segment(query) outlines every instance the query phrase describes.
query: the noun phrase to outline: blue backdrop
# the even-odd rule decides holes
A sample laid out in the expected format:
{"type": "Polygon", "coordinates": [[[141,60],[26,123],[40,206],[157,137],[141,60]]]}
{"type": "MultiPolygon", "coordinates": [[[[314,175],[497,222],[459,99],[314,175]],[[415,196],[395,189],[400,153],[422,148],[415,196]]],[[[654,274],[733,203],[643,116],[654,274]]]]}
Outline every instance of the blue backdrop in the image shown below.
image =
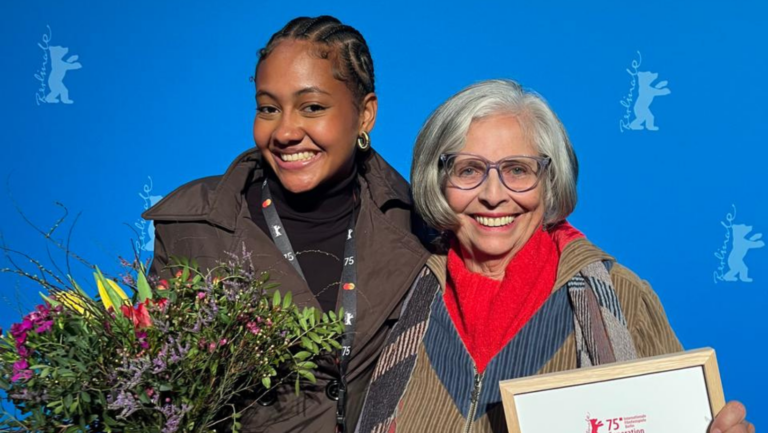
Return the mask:
{"type": "MultiPolygon", "coordinates": [[[[0,229],[8,246],[45,258],[47,244],[21,217],[19,209],[37,226],[47,231],[62,215],[61,203],[71,212],[67,223],[53,237],[66,241],[66,230],[81,211],[69,248],[117,274],[117,255],[130,256],[132,241],[151,250],[152,228],[140,220],[140,212],[179,185],[202,176],[222,173],[237,154],[253,145],[251,129],[255,106],[252,76],[257,50],[289,19],[299,15],[331,14],[360,29],[370,44],[375,63],[380,112],[372,138],[374,147],[407,177],[413,141],[423,121],[438,104],[468,84],[490,78],[513,78],[543,94],[566,124],[581,163],[580,200],[571,222],[592,240],[650,282],[662,300],[675,330],[687,349],[711,345],[717,350],[727,398],[746,402],[752,422],[768,426],[768,401],[761,395],[768,382],[765,360],[768,253],[760,234],[768,229],[768,210],[763,169],[768,156],[763,130],[768,96],[766,2],[611,2],[486,2],[482,4],[350,1],[290,3],[243,1],[222,5],[204,1],[133,2],[5,1],[0,5],[1,101],[0,229]]],[[[38,300],[36,286],[5,274],[0,276],[0,323],[5,329],[38,300]]]]}

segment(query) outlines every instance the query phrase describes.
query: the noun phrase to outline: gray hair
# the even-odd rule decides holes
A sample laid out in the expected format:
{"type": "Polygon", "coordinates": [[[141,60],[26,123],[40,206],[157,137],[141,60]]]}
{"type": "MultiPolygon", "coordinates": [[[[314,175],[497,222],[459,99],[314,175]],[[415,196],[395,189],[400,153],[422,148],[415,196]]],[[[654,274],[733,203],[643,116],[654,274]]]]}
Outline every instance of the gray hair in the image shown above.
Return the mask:
{"type": "Polygon", "coordinates": [[[464,146],[466,136],[472,121],[496,115],[512,115],[517,118],[526,136],[532,140],[538,152],[551,158],[547,175],[543,180],[543,189],[545,209],[544,224],[548,228],[562,221],[572,213],[577,201],[576,184],[578,173],[578,162],[569,139],[562,123],[540,94],[522,88],[517,82],[510,80],[488,80],[470,86],[453,96],[436,109],[423,126],[417,138],[413,155],[411,178],[416,209],[430,226],[440,230],[454,230],[458,223],[458,219],[447,203],[444,194],[445,181],[440,159],[441,154],[459,152],[464,146]]]}

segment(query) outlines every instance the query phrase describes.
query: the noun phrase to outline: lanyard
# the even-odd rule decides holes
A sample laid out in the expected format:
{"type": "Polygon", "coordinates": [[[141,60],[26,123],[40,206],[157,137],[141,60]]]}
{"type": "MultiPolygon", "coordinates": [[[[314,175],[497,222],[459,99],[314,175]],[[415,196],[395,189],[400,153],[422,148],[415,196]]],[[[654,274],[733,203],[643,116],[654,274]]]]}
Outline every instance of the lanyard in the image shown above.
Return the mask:
{"type": "MultiPolygon", "coordinates": [[[[355,220],[353,211],[346,238],[344,252],[342,273],[340,283],[340,289],[344,318],[345,331],[342,337],[342,347],[339,352],[338,358],[340,375],[339,394],[337,409],[337,432],[344,432],[346,419],[346,399],[347,393],[346,372],[351,356],[355,323],[357,314],[356,309],[357,276],[354,235],[354,226],[355,220]]],[[[269,229],[270,235],[278,249],[305,281],[304,275],[290,241],[272,200],[266,178],[262,185],[261,197],[262,201],[262,211],[269,229]]]]}

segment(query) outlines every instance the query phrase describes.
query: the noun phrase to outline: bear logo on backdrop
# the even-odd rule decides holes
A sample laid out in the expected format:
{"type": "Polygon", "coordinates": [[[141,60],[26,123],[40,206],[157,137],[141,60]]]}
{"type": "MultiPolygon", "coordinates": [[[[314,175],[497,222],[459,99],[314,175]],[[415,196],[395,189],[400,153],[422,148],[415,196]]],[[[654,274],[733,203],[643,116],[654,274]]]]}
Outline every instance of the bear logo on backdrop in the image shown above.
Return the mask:
{"type": "Polygon", "coordinates": [[[662,96],[669,95],[672,91],[667,87],[668,81],[664,80],[654,84],[660,74],[649,71],[639,71],[642,61],[641,53],[637,51],[638,59],[632,61],[631,65],[632,69],[626,69],[627,73],[631,76],[630,88],[627,94],[619,103],[626,109],[624,115],[620,121],[620,131],[629,130],[641,130],[658,131],[659,127],[655,123],[655,118],[650,109],[651,104],[657,96],[662,96]]]}
{"type": "Polygon", "coordinates": [[[64,83],[64,79],[68,71],[73,70],[81,69],[82,65],[78,61],[78,55],[72,55],[65,59],[70,48],[56,45],[51,45],[52,33],[50,26],[47,26],[48,32],[42,35],[42,40],[37,45],[43,52],[43,61],[39,71],[33,76],[39,81],[39,86],[35,95],[36,105],[55,103],[73,104],[74,102],[69,96],[69,90],[64,83]]]}
{"type": "MultiPolygon", "coordinates": [[[[154,253],[155,233],[154,222],[141,219],[134,224],[134,225],[138,232],[138,239],[135,244],[137,252],[147,252],[154,253]]],[[[143,191],[138,194],[144,201],[144,210],[146,210],[160,201],[164,197],[161,195],[152,195],[153,187],[152,178],[148,176],[148,183],[143,186],[143,191]]]]}
{"type": "Polygon", "coordinates": [[[720,281],[731,282],[739,281],[749,283],[753,281],[749,274],[749,269],[745,261],[746,254],[752,250],[762,248],[766,245],[762,239],[762,233],[755,233],[750,236],[750,234],[753,230],[753,226],[734,222],[736,218],[736,206],[732,205],[733,211],[726,214],[725,221],[720,221],[725,230],[725,234],[723,244],[714,254],[719,261],[718,267],[714,274],[714,281],[716,284],[720,281]]]}

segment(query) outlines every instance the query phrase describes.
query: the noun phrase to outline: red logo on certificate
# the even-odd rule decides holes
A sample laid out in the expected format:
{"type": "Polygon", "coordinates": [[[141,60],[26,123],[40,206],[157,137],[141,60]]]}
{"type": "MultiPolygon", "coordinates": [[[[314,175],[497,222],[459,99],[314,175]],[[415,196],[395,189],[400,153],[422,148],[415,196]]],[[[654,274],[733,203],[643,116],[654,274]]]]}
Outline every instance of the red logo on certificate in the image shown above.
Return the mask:
{"type": "Polygon", "coordinates": [[[586,417],[586,421],[588,424],[587,433],[645,433],[645,431],[641,425],[647,422],[647,418],[645,414],[627,417],[605,418],[594,418],[588,413],[586,417]]]}

